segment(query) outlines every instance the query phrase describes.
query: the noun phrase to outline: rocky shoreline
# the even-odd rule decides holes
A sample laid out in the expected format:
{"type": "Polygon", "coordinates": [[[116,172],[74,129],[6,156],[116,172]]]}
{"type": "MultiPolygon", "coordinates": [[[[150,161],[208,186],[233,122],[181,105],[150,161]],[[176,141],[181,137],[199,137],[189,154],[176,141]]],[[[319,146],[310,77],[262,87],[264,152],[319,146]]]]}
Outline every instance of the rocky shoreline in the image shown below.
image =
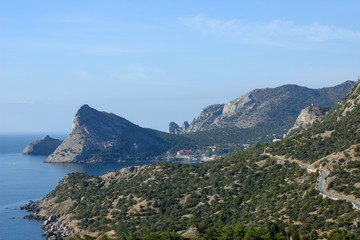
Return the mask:
{"type": "Polygon", "coordinates": [[[41,200],[35,202],[30,200],[25,206],[21,206],[20,208],[29,212],[33,212],[34,213],[24,216],[25,220],[26,219],[43,221],[43,224],[41,228],[46,231],[42,234],[49,240],[64,239],[68,238],[74,234],[74,230],[70,228],[68,224],[68,220],[65,215],[55,214],[51,214],[45,215],[42,213],[41,200]]]}
{"type": "MultiPolygon", "coordinates": [[[[80,228],[76,225],[77,221],[71,218],[71,209],[76,202],[76,201],[69,198],[61,202],[57,202],[57,197],[49,194],[42,199],[37,201],[31,200],[23,206],[19,207],[23,210],[30,212],[31,214],[25,216],[24,219],[39,220],[43,222],[43,224],[41,228],[45,230],[43,235],[49,240],[67,239],[76,233],[79,234],[98,235],[101,233],[93,232],[92,233],[80,228]]],[[[100,176],[104,185],[108,185],[112,181],[121,181],[129,179],[137,175],[142,173],[147,169],[149,165],[142,165],[138,166],[131,166],[115,171],[109,172],[100,176]]],[[[68,174],[57,184],[60,185],[68,184],[68,181],[70,174],[68,174]]]]}

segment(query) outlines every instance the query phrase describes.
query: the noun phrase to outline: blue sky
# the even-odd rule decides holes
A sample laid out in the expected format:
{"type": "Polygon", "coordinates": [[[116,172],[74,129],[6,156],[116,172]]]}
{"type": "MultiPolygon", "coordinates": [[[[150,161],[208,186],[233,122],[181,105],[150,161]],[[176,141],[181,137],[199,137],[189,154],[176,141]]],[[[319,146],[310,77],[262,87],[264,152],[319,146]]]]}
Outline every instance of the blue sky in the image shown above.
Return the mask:
{"type": "Polygon", "coordinates": [[[175,1],[120,1],[116,0],[94,1],[20,1],[1,1],[0,20],[0,133],[21,132],[70,132],[74,113],[81,105],[86,103],[97,109],[115,113],[139,125],[165,131],[170,120],[180,124],[185,120],[190,121],[200,113],[202,108],[210,104],[225,103],[256,88],[273,87],[291,83],[314,88],[333,86],[347,80],[356,80],[360,74],[360,29],[358,17],[359,1],[175,1]]]}

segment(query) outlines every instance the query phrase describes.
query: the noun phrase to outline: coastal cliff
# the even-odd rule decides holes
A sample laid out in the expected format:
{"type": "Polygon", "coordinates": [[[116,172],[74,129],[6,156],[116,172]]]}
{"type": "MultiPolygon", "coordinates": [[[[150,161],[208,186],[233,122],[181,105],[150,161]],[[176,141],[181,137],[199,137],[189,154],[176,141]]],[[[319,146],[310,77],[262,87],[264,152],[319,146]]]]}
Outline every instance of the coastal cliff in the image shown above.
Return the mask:
{"type": "MultiPolygon", "coordinates": [[[[67,239],[75,233],[92,235],[96,236],[100,234],[100,232],[92,232],[78,227],[78,221],[74,217],[72,211],[74,204],[80,203],[71,199],[60,201],[58,197],[55,193],[57,191],[63,191],[68,188],[66,191],[73,191],[72,184],[82,184],[84,183],[92,185],[94,180],[103,186],[107,186],[112,182],[117,182],[126,181],[138,175],[141,175],[148,168],[147,164],[142,166],[135,166],[127,167],[117,171],[109,172],[99,177],[91,177],[83,173],[74,173],[66,175],[64,177],[58,184],[55,190],[40,200],[36,201],[30,201],[25,205],[20,208],[32,213],[25,216],[25,219],[44,221],[42,227],[44,230],[44,235],[48,240],[63,239],[67,239]],[[83,183],[76,183],[75,179],[84,179],[83,183]]],[[[81,202],[86,199],[81,198],[81,202]]]]}
{"type": "Polygon", "coordinates": [[[83,105],[77,112],[74,118],[71,133],[62,143],[45,161],[50,163],[59,162],[86,163],[93,163],[114,162],[118,161],[139,159],[143,160],[149,157],[154,157],[164,153],[170,149],[171,145],[164,137],[162,133],[151,129],[142,128],[132,123],[127,120],[112,113],[102,112],[92,108],[87,105],[83,105]]]}

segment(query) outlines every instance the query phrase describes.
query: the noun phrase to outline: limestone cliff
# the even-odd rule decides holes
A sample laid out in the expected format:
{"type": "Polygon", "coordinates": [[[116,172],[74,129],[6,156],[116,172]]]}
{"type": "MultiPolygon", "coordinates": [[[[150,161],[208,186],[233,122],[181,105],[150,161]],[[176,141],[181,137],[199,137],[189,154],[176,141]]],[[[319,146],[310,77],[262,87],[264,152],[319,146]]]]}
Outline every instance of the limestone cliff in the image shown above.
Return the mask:
{"type": "Polygon", "coordinates": [[[28,155],[49,155],[54,152],[54,151],[62,142],[62,140],[52,138],[47,135],[45,137],[40,140],[38,140],[27,145],[23,151],[23,154],[28,155]]]}
{"type": "Polygon", "coordinates": [[[217,117],[221,115],[224,107],[224,104],[215,104],[207,107],[203,109],[199,117],[196,119],[190,124],[186,121],[183,123],[182,127],[179,127],[176,123],[172,122],[169,125],[169,133],[178,134],[186,133],[191,132],[195,132],[208,127],[215,121],[217,117]]]}
{"type": "Polygon", "coordinates": [[[312,105],[311,105],[302,110],[297,119],[293,127],[288,131],[288,135],[294,133],[295,131],[298,132],[302,132],[302,131],[307,129],[312,125],[315,123],[320,122],[321,120],[329,109],[329,108],[320,107],[316,107],[312,105]]]}
{"type": "Polygon", "coordinates": [[[71,133],[56,150],[47,158],[45,162],[71,162],[78,163],[83,162],[87,163],[120,161],[130,159],[142,159],[159,155],[165,152],[170,148],[170,144],[166,141],[154,130],[142,128],[114,114],[98,111],[84,104],[77,112],[74,119],[71,133]]]}

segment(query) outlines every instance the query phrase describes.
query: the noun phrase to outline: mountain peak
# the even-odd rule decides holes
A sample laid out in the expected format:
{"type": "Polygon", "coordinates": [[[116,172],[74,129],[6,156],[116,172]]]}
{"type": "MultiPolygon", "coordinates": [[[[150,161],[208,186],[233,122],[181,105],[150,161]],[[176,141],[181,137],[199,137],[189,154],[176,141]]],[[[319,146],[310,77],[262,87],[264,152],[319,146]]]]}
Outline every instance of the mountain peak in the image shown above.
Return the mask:
{"type": "Polygon", "coordinates": [[[87,104],[83,104],[80,108],[79,110],[81,109],[92,108],[87,104]]]}
{"type": "Polygon", "coordinates": [[[43,140],[53,139],[48,135],[47,135],[43,137],[43,140]]]}
{"type": "Polygon", "coordinates": [[[116,115],[104,112],[101,112],[93,108],[86,104],[83,104],[78,110],[75,115],[73,122],[72,131],[79,128],[80,126],[83,127],[88,127],[95,128],[105,121],[106,122],[111,118],[121,118],[117,116],[116,115]]]}
{"type": "Polygon", "coordinates": [[[78,109],[77,114],[79,114],[86,113],[86,114],[90,112],[99,112],[95,109],[90,107],[89,105],[85,104],[83,105],[78,109]]]}

